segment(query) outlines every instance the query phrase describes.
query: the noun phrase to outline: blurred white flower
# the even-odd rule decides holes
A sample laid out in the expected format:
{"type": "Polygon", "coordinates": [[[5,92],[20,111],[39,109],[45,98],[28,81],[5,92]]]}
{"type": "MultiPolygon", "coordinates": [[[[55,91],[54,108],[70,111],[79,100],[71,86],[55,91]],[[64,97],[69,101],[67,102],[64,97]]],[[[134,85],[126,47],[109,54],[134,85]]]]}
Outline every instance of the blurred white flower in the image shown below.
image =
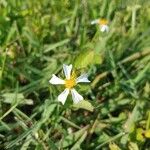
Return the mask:
{"type": "Polygon", "coordinates": [[[105,19],[98,19],[91,21],[91,23],[92,25],[97,24],[99,25],[101,33],[102,32],[106,32],[104,31],[108,32],[109,30],[108,21],[105,19]]]}
{"type": "Polygon", "coordinates": [[[63,64],[63,69],[66,79],[64,80],[59,78],[55,75],[53,74],[51,79],[49,81],[50,83],[55,85],[59,84],[63,84],[65,86],[65,90],[58,96],[58,101],[59,101],[63,104],[64,104],[66,100],[69,93],[71,93],[72,97],[74,103],[77,103],[84,99],[83,98],[74,88],[75,85],[79,83],[89,83],[90,81],[89,82],[87,74],[83,74],[80,76],[76,78],[76,77],[75,73],[72,73],[72,65],[67,65],[63,64]]]}

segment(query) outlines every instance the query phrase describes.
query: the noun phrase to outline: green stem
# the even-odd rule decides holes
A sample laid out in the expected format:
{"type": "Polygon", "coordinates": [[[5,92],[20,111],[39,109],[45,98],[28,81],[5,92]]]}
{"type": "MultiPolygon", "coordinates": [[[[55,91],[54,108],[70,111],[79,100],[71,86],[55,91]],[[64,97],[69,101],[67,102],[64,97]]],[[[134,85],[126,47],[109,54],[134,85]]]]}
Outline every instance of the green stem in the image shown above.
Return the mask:
{"type": "Polygon", "coordinates": [[[7,48],[6,48],[3,62],[2,63],[2,68],[0,72],[0,90],[2,87],[2,78],[4,70],[6,60],[7,54],[7,48]]]}
{"type": "Polygon", "coordinates": [[[134,6],[132,9],[132,23],[131,21],[132,34],[135,32],[136,18],[136,8],[134,6]]]}
{"type": "Polygon", "coordinates": [[[125,136],[125,132],[122,132],[120,133],[106,141],[107,142],[104,142],[98,146],[97,146],[95,150],[101,149],[102,146],[106,145],[106,144],[111,142],[123,136],[124,134],[125,136]]]}

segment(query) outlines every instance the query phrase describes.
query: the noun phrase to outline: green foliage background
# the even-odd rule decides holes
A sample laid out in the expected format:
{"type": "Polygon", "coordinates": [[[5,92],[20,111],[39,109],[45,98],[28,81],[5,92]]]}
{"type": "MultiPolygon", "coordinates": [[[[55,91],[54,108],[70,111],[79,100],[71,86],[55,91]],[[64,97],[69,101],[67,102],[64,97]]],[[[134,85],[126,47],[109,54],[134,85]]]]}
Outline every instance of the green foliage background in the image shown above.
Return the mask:
{"type": "Polygon", "coordinates": [[[150,150],[150,46],[150,1],[146,0],[135,0],[131,1],[115,0],[29,0],[0,0],[0,149],[14,149],[25,150],[30,149],[43,150],[56,150],[60,149],[69,150],[94,150],[98,149],[107,150],[128,150],[150,150]],[[62,69],[62,64],[73,64],[76,71],[80,73],[84,72],[88,72],[91,85],[82,85],[77,87],[78,91],[82,94],[85,99],[81,104],[73,105],[70,96],[64,106],[57,102],[57,95],[64,90],[62,86],[55,86],[48,84],[52,74],[58,74],[58,76],[63,76],[62,69]],[[110,29],[108,33],[101,33],[97,25],[91,25],[90,22],[98,18],[104,18],[108,20],[110,29]]]}

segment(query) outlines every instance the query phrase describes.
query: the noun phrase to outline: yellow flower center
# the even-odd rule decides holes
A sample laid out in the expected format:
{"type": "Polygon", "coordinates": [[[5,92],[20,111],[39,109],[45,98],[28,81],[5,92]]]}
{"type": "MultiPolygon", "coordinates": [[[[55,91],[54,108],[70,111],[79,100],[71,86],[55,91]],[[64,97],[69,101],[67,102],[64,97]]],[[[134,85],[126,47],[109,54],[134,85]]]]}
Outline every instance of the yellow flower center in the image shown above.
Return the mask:
{"type": "Polygon", "coordinates": [[[105,19],[100,19],[99,22],[100,25],[107,25],[108,23],[109,22],[105,19]]]}
{"type": "Polygon", "coordinates": [[[73,88],[76,84],[76,74],[73,72],[69,80],[67,78],[65,81],[65,87],[69,89],[73,88]]]}

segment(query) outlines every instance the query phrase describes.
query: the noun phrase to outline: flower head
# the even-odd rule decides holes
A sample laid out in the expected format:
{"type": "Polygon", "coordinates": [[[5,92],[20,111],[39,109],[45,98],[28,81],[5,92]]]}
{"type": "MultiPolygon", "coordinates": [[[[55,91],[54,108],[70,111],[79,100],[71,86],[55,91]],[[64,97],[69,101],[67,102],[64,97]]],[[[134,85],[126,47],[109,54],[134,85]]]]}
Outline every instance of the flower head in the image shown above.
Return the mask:
{"type": "Polygon", "coordinates": [[[106,32],[104,31],[108,32],[109,30],[108,21],[105,19],[98,19],[91,21],[92,26],[94,24],[98,24],[100,28],[101,32],[106,32]]]}
{"type": "Polygon", "coordinates": [[[66,78],[65,80],[59,78],[55,75],[53,74],[51,79],[49,81],[50,83],[55,85],[59,84],[63,84],[65,88],[65,89],[58,97],[58,101],[59,101],[63,104],[64,104],[66,100],[69,93],[71,93],[72,97],[74,103],[78,103],[79,101],[83,100],[83,98],[74,88],[77,84],[83,82],[83,83],[87,83],[90,82],[87,77],[87,74],[82,74],[81,76],[77,77],[76,78],[76,74],[73,72],[72,71],[72,65],[68,65],[70,66],[64,64],[63,66],[63,70],[66,78]]]}

